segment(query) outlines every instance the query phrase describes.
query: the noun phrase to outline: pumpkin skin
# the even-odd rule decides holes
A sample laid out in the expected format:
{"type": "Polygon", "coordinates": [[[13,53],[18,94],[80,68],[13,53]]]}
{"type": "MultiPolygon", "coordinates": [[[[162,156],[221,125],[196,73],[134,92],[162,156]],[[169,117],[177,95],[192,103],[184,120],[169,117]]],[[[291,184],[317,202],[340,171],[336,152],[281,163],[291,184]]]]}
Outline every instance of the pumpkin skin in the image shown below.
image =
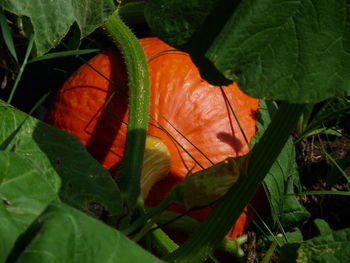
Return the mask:
{"type": "MultiPolygon", "coordinates": [[[[150,119],[147,134],[161,139],[168,148],[171,156],[171,166],[167,177],[153,186],[147,199],[146,203],[151,206],[159,203],[170,190],[175,185],[191,172],[199,171],[225,159],[230,156],[239,156],[247,153],[249,149],[230,109],[231,104],[248,140],[256,133],[256,119],[259,101],[241,92],[236,83],[223,87],[214,86],[203,80],[188,54],[178,51],[156,38],[147,38],[139,40],[148,59],[151,87],[150,119]],[[165,133],[164,128],[171,136],[165,133]],[[182,149],[179,144],[187,150],[182,149]]],[[[127,90],[127,76],[121,55],[114,49],[108,49],[90,60],[87,65],[81,66],[65,83],[59,91],[50,111],[47,116],[47,122],[76,136],[83,144],[94,158],[113,174],[117,171],[123,155],[127,126],[128,103],[127,90]]],[[[227,236],[235,237],[244,233],[249,224],[246,214],[242,214],[227,236]]],[[[211,208],[193,212],[190,215],[202,221],[211,208]]],[[[187,210],[183,205],[171,205],[170,210],[181,213],[187,210]]]]}

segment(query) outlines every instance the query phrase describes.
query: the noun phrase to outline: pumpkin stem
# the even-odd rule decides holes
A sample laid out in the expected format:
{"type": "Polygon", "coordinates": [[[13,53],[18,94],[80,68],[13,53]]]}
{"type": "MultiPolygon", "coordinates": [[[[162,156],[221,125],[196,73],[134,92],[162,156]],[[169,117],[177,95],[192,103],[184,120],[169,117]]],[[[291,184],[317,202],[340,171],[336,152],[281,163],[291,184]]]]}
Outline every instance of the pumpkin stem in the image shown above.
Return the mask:
{"type": "Polygon", "coordinates": [[[149,76],[147,63],[144,52],[137,39],[132,32],[124,23],[119,16],[117,10],[103,25],[104,30],[109,34],[111,38],[118,48],[124,58],[128,75],[129,97],[129,103],[128,128],[126,140],[124,156],[121,169],[117,178],[117,182],[123,197],[132,212],[137,206],[142,207],[143,205],[140,190],[140,180],[142,167],[143,157],[149,112],[150,88],[149,76]]]}

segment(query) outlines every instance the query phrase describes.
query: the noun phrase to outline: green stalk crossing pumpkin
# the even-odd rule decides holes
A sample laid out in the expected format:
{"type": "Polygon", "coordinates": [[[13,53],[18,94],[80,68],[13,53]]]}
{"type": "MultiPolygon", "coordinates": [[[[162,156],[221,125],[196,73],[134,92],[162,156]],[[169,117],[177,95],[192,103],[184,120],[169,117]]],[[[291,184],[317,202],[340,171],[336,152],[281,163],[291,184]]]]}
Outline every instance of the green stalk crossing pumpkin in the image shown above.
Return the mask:
{"type": "MultiPolygon", "coordinates": [[[[235,83],[224,87],[213,86],[200,77],[198,70],[186,53],[177,51],[157,38],[147,38],[139,40],[148,60],[151,85],[151,98],[150,119],[147,134],[143,171],[141,182],[143,196],[149,206],[157,205],[174,186],[192,173],[211,166],[230,157],[241,156],[249,151],[247,140],[249,141],[256,131],[255,123],[259,101],[244,94],[235,83]],[[244,135],[235,119],[238,119],[244,135]]],[[[101,53],[79,68],[65,83],[59,91],[47,118],[49,123],[76,136],[96,159],[113,174],[117,174],[118,168],[123,157],[127,126],[128,99],[127,92],[127,76],[121,55],[113,48],[101,53]]],[[[242,214],[227,236],[234,237],[241,235],[249,223],[246,215],[242,214]]],[[[211,208],[207,208],[189,214],[199,220],[203,220],[211,208]]],[[[185,212],[186,207],[177,204],[169,207],[170,210],[181,213],[185,212]]]]}

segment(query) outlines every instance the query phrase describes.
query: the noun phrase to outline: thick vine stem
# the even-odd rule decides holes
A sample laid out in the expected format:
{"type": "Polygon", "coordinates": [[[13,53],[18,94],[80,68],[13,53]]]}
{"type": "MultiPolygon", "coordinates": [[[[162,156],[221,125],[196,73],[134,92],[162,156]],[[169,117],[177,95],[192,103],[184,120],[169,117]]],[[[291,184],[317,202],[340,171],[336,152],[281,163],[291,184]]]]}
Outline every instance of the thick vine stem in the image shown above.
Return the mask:
{"type": "Polygon", "coordinates": [[[156,206],[149,209],[146,213],[141,216],[135,221],[128,228],[123,230],[122,232],[126,235],[128,235],[135,231],[140,227],[146,223],[150,219],[155,216],[156,216],[164,211],[175,198],[176,200],[176,194],[178,194],[174,191],[171,191],[162,201],[159,205],[156,206]]]}
{"type": "Polygon", "coordinates": [[[129,209],[133,210],[139,202],[142,202],[140,187],[140,175],[141,175],[147,128],[148,124],[150,92],[150,85],[147,61],[143,50],[136,37],[121,19],[116,11],[105,23],[103,26],[104,29],[111,38],[124,58],[128,75],[129,99],[129,107],[128,126],[124,156],[121,169],[118,175],[117,180],[120,189],[129,209]]]}

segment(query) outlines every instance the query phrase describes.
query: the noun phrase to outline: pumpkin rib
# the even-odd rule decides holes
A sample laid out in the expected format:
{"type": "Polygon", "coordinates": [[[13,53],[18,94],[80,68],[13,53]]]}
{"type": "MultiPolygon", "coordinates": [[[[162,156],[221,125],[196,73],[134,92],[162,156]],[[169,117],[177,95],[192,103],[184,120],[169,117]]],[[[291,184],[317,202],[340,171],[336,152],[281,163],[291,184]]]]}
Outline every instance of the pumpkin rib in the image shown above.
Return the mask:
{"type": "MultiPolygon", "coordinates": [[[[257,129],[255,124],[259,101],[244,94],[235,83],[228,86],[216,87],[203,80],[188,54],[180,51],[165,51],[174,49],[157,38],[148,38],[139,40],[148,59],[149,70],[151,85],[151,100],[150,113],[152,117],[149,122],[147,135],[159,138],[168,148],[171,158],[171,166],[168,176],[163,180],[155,184],[150,191],[147,204],[154,205],[160,202],[168,191],[184,178],[190,171],[194,172],[202,169],[186,152],[190,153],[202,167],[206,168],[229,157],[239,156],[247,153],[249,148],[229,106],[228,100],[235,112],[248,140],[252,138],[257,129]]],[[[81,66],[66,82],[58,92],[52,108],[48,113],[47,120],[52,125],[67,131],[74,135],[86,146],[88,151],[108,170],[115,171],[119,164],[123,155],[127,127],[128,99],[123,92],[116,92],[116,87],[107,80],[108,79],[120,86],[122,90],[127,91],[127,80],[125,68],[120,54],[114,49],[108,49],[89,61],[90,65],[105,76],[102,77],[87,65],[81,66]],[[107,106],[106,100],[110,98],[107,106]]],[[[234,236],[244,233],[248,220],[243,213],[233,229],[234,236]]],[[[190,214],[198,219],[203,220],[210,208],[200,211],[196,211],[190,214]]],[[[184,212],[184,206],[170,206],[174,210],[184,212]]]]}

